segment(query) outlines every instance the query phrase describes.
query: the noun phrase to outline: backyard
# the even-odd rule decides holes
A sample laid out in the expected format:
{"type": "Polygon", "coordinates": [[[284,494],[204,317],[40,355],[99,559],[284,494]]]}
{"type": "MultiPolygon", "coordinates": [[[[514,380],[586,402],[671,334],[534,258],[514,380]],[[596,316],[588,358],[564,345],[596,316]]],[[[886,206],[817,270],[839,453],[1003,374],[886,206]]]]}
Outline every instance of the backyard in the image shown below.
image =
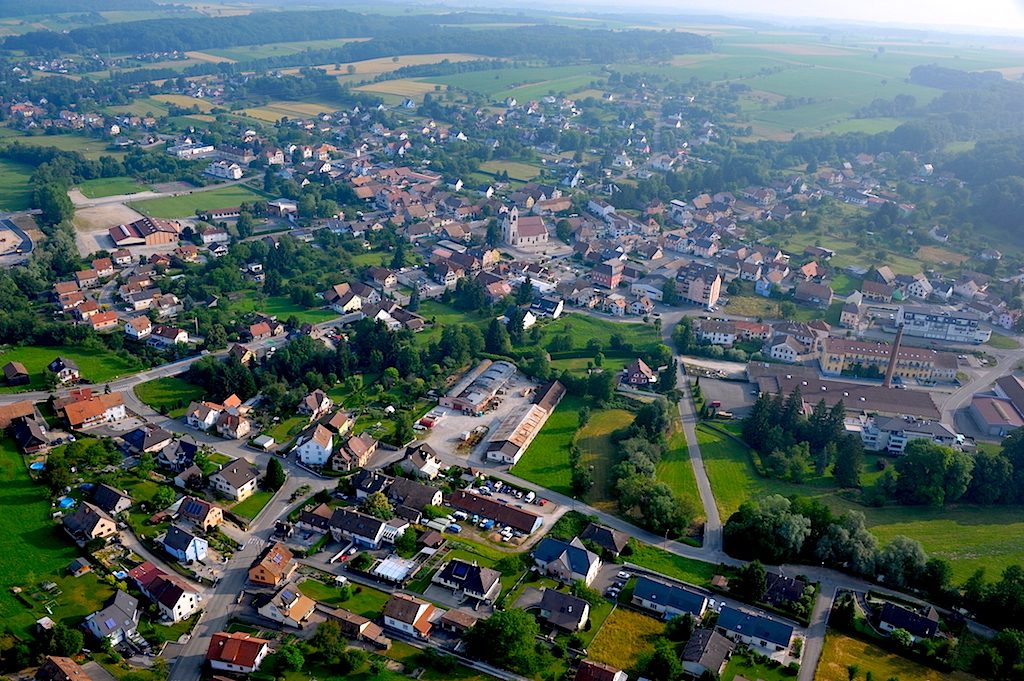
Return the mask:
{"type": "Polygon", "coordinates": [[[179,418],[183,416],[190,402],[201,400],[205,394],[204,389],[196,385],[177,377],[165,377],[152,380],[135,386],[134,391],[137,397],[144,403],[155,410],[172,418],[179,418]]]}
{"type": "Polygon", "coordinates": [[[299,584],[299,590],[305,595],[317,601],[333,607],[340,607],[365,617],[372,618],[378,617],[383,609],[389,597],[387,593],[365,586],[357,586],[351,589],[351,596],[346,600],[342,599],[342,589],[314,579],[306,579],[299,584]]]}
{"type": "Polygon", "coordinates": [[[259,490],[246,499],[234,505],[230,510],[235,514],[248,520],[254,520],[271,500],[274,496],[275,492],[268,490],[259,490]]]}
{"type": "Polygon", "coordinates": [[[253,202],[265,200],[265,196],[250,189],[244,185],[232,185],[207,191],[198,191],[178,196],[146,200],[129,204],[131,208],[151,217],[170,219],[194,216],[199,211],[235,207],[244,202],[253,202]]]}
{"type": "MultiPolygon", "coordinates": [[[[856,666],[862,675],[870,674],[880,681],[897,678],[901,681],[938,681],[942,679],[953,681],[973,681],[976,677],[960,672],[940,672],[903,657],[898,656],[870,643],[843,635],[834,630],[830,629],[827,634],[823,651],[814,677],[815,681],[849,681],[849,666],[856,666]]],[[[723,677],[723,681],[728,681],[728,677],[723,677]]]]}
{"type": "Polygon", "coordinates": [[[55,347],[43,346],[20,346],[8,349],[0,354],[0,365],[13,361],[21,362],[32,377],[29,385],[12,388],[4,386],[0,388],[0,392],[12,392],[22,390],[35,390],[45,388],[43,372],[51,361],[59,355],[78,363],[84,382],[101,383],[138,371],[143,368],[132,359],[115,353],[102,347],[64,346],[55,347]]]}
{"type": "Polygon", "coordinates": [[[293,316],[301,323],[317,324],[337,318],[338,314],[332,310],[323,308],[306,308],[291,301],[287,296],[261,296],[259,297],[247,297],[232,301],[230,305],[231,310],[239,313],[256,312],[275,317],[282,322],[293,316]]]}
{"type": "Polygon", "coordinates": [[[654,650],[654,641],[664,633],[664,624],[652,617],[622,608],[617,608],[610,615],[588,649],[588,659],[607,664],[625,670],[635,670],[642,658],[654,650]]]}
{"type": "Polygon", "coordinates": [[[66,567],[78,554],[76,549],[49,517],[53,510],[46,498],[46,490],[32,482],[24,462],[12,440],[4,439],[0,441],[0,507],[9,511],[0,515],[0,588],[0,615],[7,626],[20,635],[27,634],[36,620],[49,614],[54,620],[76,627],[83,617],[99,608],[113,592],[92,573],[76,578],[66,573],[66,567]],[[38,588],[42,582],[53,582],[57,589],[47,592],[38,588]],[[23,589],[19,595],[11,591],[16,587],[23,589]],[[47,604],[53,611],[52,615],[45,610],[47,604]]]}

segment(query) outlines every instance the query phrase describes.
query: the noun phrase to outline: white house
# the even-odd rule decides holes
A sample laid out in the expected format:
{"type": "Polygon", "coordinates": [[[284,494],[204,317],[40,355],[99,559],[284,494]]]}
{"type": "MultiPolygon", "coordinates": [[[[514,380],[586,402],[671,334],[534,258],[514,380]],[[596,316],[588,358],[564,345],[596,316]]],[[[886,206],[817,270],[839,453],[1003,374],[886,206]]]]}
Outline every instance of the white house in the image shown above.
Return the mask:
{"type": "Polygon", "coordinates": [[[263,605],[258,610],[259,614],[281,624],[297,628],[302,628],[304,622],[311,616],[315,609],[316,602],[304,595],[293,584],[286,584],[263,605]]]}
{"type": "Polygon", "coordinates": [[[326,464],[333,450],[333,433],[322,425],[317,425],[306,432],[300,439],[299,443],[295,448],[296,456],[303,464],[315,466],[322,466],[326,464]]]}
{"type": "Polygon", "coordinates": [[[257,638],[242,632],[229,633],[225,632],[220,632],[213,635],[207,652],[206,659],[213,670],[225,671],[243,674],[251,673],[257,670],[270,651],[269,641],[257,638]]]}
{"type": "Polygon", "coordinates": [[[432,627],[431,617],[437,612],[432,604],[403,593],[393,593],[385,607],[383,613],[385,626],[418,638],[428,638],[432,627]]]}
{"type": "Polygon", "coordinates": [[[236,501],[241,501],[249,497],[256,491],[259,477],[259,470],[253,465],[244,459],[236,459],[221,467],[221,469],[210,476],[209,481],[212,489],[236,501]]]}

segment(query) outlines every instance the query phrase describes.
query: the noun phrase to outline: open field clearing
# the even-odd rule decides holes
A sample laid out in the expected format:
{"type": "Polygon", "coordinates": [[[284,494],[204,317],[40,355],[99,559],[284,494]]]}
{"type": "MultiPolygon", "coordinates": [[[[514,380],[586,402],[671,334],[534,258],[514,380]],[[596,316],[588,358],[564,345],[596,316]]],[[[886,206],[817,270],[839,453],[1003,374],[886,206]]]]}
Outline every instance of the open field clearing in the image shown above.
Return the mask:
{"type": "Polygon", "coordinates": [[[480,164],[480,170],[487,173],[496,174],[503,172],[507,172],[510,178],[515,180],[528,181],[532,180],[540,174],[540,168],[530,164],[512,161],[488,161],[480,164]]]}
{"type": "Polygon", "coordinates": [[[222,63],[222,62],[235,63],[233,59],[204,52],[194,51],[189,51],[185,53],[189,58],[199,62],[222,63]]]}
{"type": "Polygon", "coordinates": [[[584,405],[583,399],[567,395],[556,408],[512,471],[515,475],[541,486],[563,494],[571,494],[571,474],[569,449],[579,424],[578,410],[584,405]]]}
{"type": "Polygon", "coordinates": [[[80,232],[104,232],[111,226],[133,222],[141,217],[138,212],[122,204],[113,204],[87,208],[77,208],[73,221],[76,230],[80,232]]]}
{"type": "Polygon", "coordinates": [[[58,135],[27,135],[4,138],[4,141],[16,141],[27,145],[58,148],[63,151],[77,151],[87,158],[94,160],[102,156],[110,156],[120,158],[126,156],[124,151],[113,151],[107,148],[109,142],[75,134],[62,134],[58,135]]]}
{"type": "Polygon", "coordinates": [[[698,520],[703,519],[700,500],[685,438],[681,432],[677,432],[669,438],[668,447],[656,467],[656,479],[668,485],[676,495],[690,500],[698,513],[698,520]]]}
{"type": "Polygon", "coordinates": [[[27,210],[30,206],[32,195],[32,188],[29,183],[29,177],[34,169],[30,166],[6,159],[0,159],[0,209],[7,211],[18,211],[27,210]]]}
{"type": "Polygon", "coordinates": [[[937,264],[950,264],[958,266],[969,260],[969,257],[940,247],[932,246],[921,246],[915,254],[918,259],[927,262],[937,264]]]}
{"type": "Polygon", "coordinates": [[[144,214],[154,217],[167,219],[194,216],[197,211],[236,207],[242,203],[263,200],[263,196],[244,185],[233,185],[224,188],[172,197],[153,199],[130,204],[132,208],[144,214]]]}
{"type": "Polygon", "coordinates": [[[245,109],[239,112],[252,118],[269,122],[276,122],[284,117],[291,118],[311,118],[337,110],[340,105],[334,104],[311,102],[275,100],[264,106],[245,109]]]}
{"type": "Polygon", "coordinates": [[[267,44],[208,49],[202,52],[205,61],[210,61],[210,58],[218,58],[235,62],[243,62],[266,58],[290,55],[310,50],[336,48],[355,41],[367,40],[367,38],[340,38],[334,39],[272,43],[267,44]]]}
{"type": "Polygon", "coordinates": [[[207,113],[216,107],[214,104],[206,100],[184,95],[164,94],[153,95],[152,100],[168,104],[172,104],[179,107],[189,109],[196,107],[203,113],[207,113]]]}
{"type": "Polygon", "coordinates": [[[136,385],[134,389],[136,396],[145,404],[160,413],[164,413],[172,418],[179,418],[184,414],[190,401],[201,400],[205,394],[204,389],[177,377],[164,377],[136,385]]]}
{"type": "Polygon", "coordinates": [[[591,81],[600,80],[596,75],[597,70],[594,66],[584,65],[571,66],[543,67],[521,67],[469,72],[423,79],[428,82],[449,85],[455,88],[472,91],[497,99],[513,96],[520,100],[526,100],[547,94],[548,90],[571,92],[586,87],[591,81]]]}
{"type": "Polygon", "coordinates": [[[642,658],[653,650],[654,640],[663,634],[665,625],[652,617],[622,608],[617,608],[607,619],[604,625],[588,649],[588,659],[608,664],[620,669],[634,669],[642,658]]]}
{"type": "Polygon", "coordinates": [[[849,677],[848,670],[851,665],[856,665],[862,674],[870,674],[879,681],[896,678],[902,681],[972,681],[977,678],[962,672],[940,672],[903,657],[898,656],[870,643],[847,636],[830,629],[827,634],[823,651],[814,677],[815,681],[848,681],[849,677]]]}
{"type": "Polygon", "coordinates": [[[842,269],[853,266],[858,267],[869,268],[879,263],[874,256],[880,250],[885,251],[884,263],[889,265],[895,272],[902,274],[915,274],[921,271],[921,264],[915,258],[878,248],[862,249],[854,242],[841,237],[831,236],[826,234],[800,233],[792,236],[778,246],[789,253],[802,253],[807,246],[816,245],[833,250],[837,254],[829,261],[832,267],[842,269]]]}
{"type": "Polygon", "coordinates": [[[593,485],[586,497],[589,503],[604,511],[614,511],[615,507],[610,470],[617,461],[617,449],[612,439],[613,433],[628,426],[634,421],[634,413],[621,409],[608,409],[593,413],[586,426],[579,431],[576,441],[580,449],[583,465],[590,468],[593,479],[593,485]]]}
{"type": "MultiPolygon", "coordinates": [[[[316,68],[324,70],[328,75],[337,76],[342,83],[354,83],[368,80],[372,76],[390,72],[406,66],[414,66],[440,63],[444,61],[454,62],[471,61],[489,58],[482,55],[467,53],[452,52],[450,53],[414,54],[377,58],[347,63],[318,65],[316,68]]],[[[296,73],[300,70],[296,69],[284,69],[282,73],[296,73]]]]}
{"type": "MultiPolygon", "coordinates": [[[[126,359],[109,350],[104,349],[64,346],[57,347],[39,346],[21,346],[0,351],[0,366],[12,361],[22,362],[31,377],[31,383],[27,386],[17,386],[21,390],[43,389],[43,373],[49,363],[58,356],[67,357],[78,364],[84,382],[102,383],[141,369],[135,358],[126,359]]],[[[0,387],[0,392],[14,392],[10,387],[0,387]]]]}
{"type": "Polygon", "coordinates": [[[385,95],[392,95],[398,97],[406,97],[421,100],[424,94],[434,92],[440,86],[413,79],[394,79],[371,83],[352,88],[356,91],[385,95]]]}
{"type": "Polygon", "coordinates": [[[135,193],[148,190],[146,186],[140,184],[131,177],[113,177],[111,178],[99,178],[81,182],[77,186],[84,196],[88,198],[95,198],[111,196],[116,196],[135,193]]]}

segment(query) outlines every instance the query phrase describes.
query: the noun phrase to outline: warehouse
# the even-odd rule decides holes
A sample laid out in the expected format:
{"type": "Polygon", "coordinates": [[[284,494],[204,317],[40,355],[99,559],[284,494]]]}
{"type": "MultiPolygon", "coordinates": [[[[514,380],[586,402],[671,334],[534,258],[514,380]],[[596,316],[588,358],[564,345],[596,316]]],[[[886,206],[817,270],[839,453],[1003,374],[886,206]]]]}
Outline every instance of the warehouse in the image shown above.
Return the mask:
{"type": "Polygon", "coordinates": [[[468,413],[478,414],[483,412],[488,402],[493,399],[512,377],[517,369],[515,365],[506,361],[484,360],[459,380],[448,393],[439,400],[440,405],[468,413]]]}
{"type": "Polygon", "coordinates": [[[511,465],[515,465],[546,421],[550,414],[537,404],[525,404],[512,411],[499,426],[495,432],[488,446],[486,454],[487,459],[511,465]]]}

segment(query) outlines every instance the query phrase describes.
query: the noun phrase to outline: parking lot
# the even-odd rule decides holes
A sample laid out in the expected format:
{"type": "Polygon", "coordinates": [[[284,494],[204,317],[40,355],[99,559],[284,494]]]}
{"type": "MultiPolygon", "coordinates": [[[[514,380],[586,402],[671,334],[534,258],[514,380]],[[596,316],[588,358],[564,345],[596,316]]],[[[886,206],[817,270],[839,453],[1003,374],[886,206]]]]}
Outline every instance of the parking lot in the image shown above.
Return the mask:
{"type": "Polygon", "coordinates": [[[463,466],[478,466],[481,462],[482,453],[491,433],[495,431],[503,419],[515,408],[531,401],[536,385],[517,371],[504,387],[504,393],[496,397],[497,404],[493,409],[482,416],[467,415],[449,408],[435,407],[431,412],[444,414],[432,429],[417,432],[417,437],[424,440],[438,451],[438,455],[445,463],[463,466]],[[472,448],[460,447],[465,434],[481,426],[486,427],[488,435],[483,438],[472,448]]]}
{"type": "Polygon", "coordinates": [[[747,415],[757,398],[755,393],[756,385],[745,381],[740,382],[715,379],[701,378],[700,385],[702,393],[709,404],[715,401],[721,401],[720,409],[734,413],[734,418],[742,418],[747,415]]]}

